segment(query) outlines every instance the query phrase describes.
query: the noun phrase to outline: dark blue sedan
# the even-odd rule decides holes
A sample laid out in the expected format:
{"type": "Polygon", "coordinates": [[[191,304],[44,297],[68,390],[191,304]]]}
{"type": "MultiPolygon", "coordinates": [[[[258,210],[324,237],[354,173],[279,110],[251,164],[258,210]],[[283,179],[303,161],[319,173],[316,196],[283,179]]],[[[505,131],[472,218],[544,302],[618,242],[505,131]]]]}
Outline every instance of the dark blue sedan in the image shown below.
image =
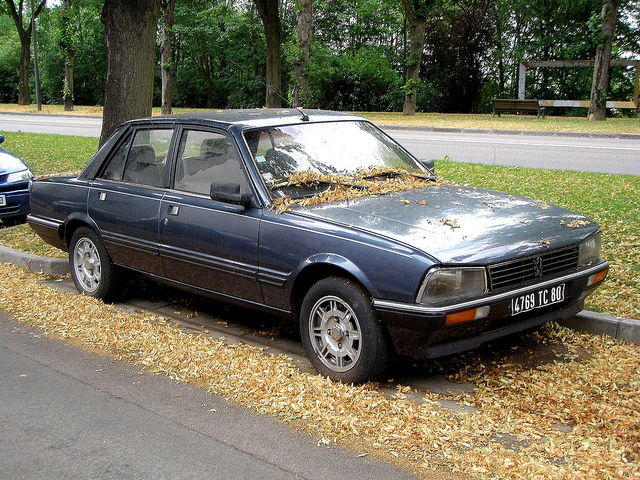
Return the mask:
{"type": "MultiPolygon", "coordinates": [[[[30,170],[18,157],[4,149],[0,148],[0,218],[5,226],[12,226],[20,223],[24,223],[29,212],[29,185],[33,176],[30,170]]],[[[4,136],[0,133],[0,144],[4,142],[4,136]]]]}
{"type": "Polygon", "coordinates": [[[361,382],[381,374],[391,355],[428,358],[461,352],[506,335],[577,314],[583,307],[585,296],[605,279],[609,264],[600,256],[600,226],[573,212],[520,197],[447,183],[434,175],[433,162],[418,161],[374,125],[360,117],[332,112],[260,109],[158,117],[127,122],[116,131],[78,177],[55,177],[33,182],[29,224],[45,241],[69,252],[72,275],[79,292],[99,298],[112,299],[121,287],[123,273],[132,271],[195,292],[297,319],[305,349],[319,372],[344,382],[361,382]]]}

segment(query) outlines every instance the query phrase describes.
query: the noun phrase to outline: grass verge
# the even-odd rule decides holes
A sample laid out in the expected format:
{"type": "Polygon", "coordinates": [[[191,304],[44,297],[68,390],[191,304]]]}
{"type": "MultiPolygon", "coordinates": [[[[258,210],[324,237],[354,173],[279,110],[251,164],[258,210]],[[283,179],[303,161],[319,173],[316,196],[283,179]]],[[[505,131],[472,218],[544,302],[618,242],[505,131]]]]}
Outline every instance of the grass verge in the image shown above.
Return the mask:
{"type": "Polygon", "coordinates": [[[363,112],[359,114],[379,125],[392,125],[414,127],[441,127],[496,130],[506,130],[550,132],[558,133],[563,132],[605,134],[640,133],[639,119],[627,118],[609,118],[603,122],[590,121],[583,117],[560,117],[548,116],[544,118],[537,118],[531,115],[503,115],[499,117],[492,117],[488,114],[454,114],[420,113],[410,117],[404,117],[401,113],[369,112],[363,112]]]}

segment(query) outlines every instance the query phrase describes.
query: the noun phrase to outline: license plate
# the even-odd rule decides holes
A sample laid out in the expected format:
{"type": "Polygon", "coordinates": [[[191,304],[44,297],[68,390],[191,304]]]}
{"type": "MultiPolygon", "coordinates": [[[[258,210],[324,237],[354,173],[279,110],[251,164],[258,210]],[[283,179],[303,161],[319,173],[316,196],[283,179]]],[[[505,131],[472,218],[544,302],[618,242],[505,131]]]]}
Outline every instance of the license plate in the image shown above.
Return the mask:
{"type": "Polygon", "coordinates": [[[6,199],[5,195],[0,195],[0,206],[5,206],[6,204],[6,199]]]}
{"type": "Polygon", "coordinates": [[[565,295],[565,284],[559,285],[539,290],[538,291],[522,295],[512,298],[511,305],[511,309],[512,315],[515,315],[554,304],[564,301],[565,295]]]}

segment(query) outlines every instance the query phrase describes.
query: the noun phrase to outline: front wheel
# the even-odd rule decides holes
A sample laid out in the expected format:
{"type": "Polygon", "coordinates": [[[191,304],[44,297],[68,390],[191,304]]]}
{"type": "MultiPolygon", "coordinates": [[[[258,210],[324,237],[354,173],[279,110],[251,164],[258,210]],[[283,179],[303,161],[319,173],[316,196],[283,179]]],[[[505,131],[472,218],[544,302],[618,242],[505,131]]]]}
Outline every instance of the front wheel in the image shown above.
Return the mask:
{"type": "Polygon", "coordinates": [[[99,236],[91,228],[82,227],[77,229],[72,236],[69,252],[70,267],[73,279],[77,289],[82,294],[105,300],[114,297],[117,291],[116,268],[99,236]]]}
{"type": "Polygon", "coordinates": [[[312,364],[321,374],[346,383],[362,383],[379,375],[385,368],[389,357],[388,344],[385,332],[376,315],[370,300],[362,288],[350,281],[336,277],[329,277],[318,282],[309,291],[303,301],[300,317],[300,329],[303,345],[312,364]]]}

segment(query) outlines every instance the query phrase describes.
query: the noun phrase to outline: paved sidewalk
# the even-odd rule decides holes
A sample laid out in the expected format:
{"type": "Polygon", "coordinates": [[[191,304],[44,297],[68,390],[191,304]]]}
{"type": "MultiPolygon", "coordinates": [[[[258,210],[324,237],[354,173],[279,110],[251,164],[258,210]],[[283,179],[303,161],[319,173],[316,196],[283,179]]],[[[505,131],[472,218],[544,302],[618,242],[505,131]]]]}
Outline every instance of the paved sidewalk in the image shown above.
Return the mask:
{"type": "MultiPolygon", "coordinates": [[[[39,331],[13,321],[6,312],[0,311],[0,420],[2,435],[0,439],[0,478],[130,479],[226,479],[320,480],[339,477],[344,480],[385,479],[418,479],[411,472],[379,461],[368,455],[325,444],[322,439],[295,432],[273,418],[255,413],[226,401],[201,389],[144,371],[125,362],[115,361],[43,336],[39,331]]],[[[425,478],[446,479],[444,471],[425,478]]],[[[467,479],[463,474],[456,479],[467,479]]]]}
{"type": "MultiPolygon", "coordinates": [[[[640,345],[640,320],[626,319],[584,310],[575,316],[563,322],[564,325],[576,330],[600,335],[605,334],[617,339],[638,344],[640,345]]],[[[29,254],[0,246],[0,262],[12,263],[17,266],[28,268],[33,271],[44,273],[48,275],[65,275],[69,273],[69,267],[67,259],[57,259],[29,254]]]]}

